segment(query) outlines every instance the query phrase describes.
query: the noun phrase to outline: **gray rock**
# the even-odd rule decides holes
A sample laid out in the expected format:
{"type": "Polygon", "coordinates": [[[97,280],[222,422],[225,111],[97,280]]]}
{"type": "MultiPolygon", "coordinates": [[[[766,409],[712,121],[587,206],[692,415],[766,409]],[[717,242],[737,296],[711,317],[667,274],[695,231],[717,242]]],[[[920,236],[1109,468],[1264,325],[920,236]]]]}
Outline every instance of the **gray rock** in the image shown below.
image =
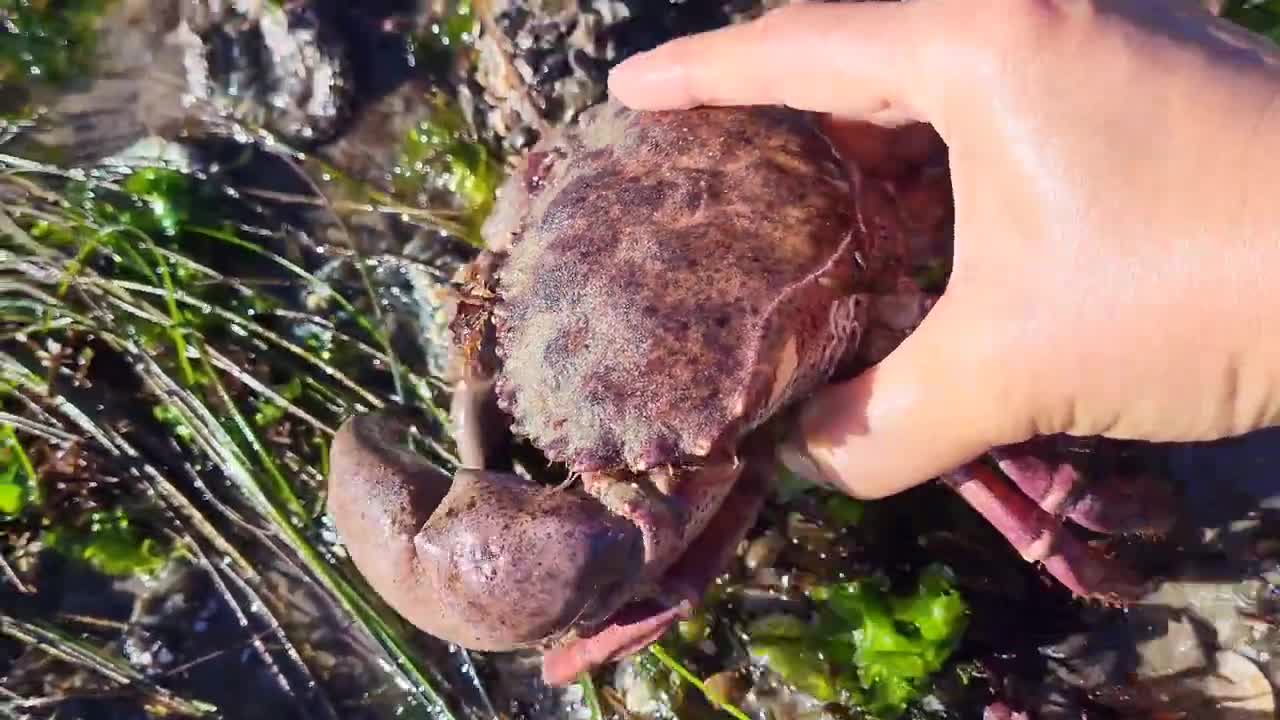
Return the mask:
{"type": "Polygon", "coordinates": [[[608,69],[632,54],[675,37],[754,18],[768,8],[786,4],[788,0],[719,0],[705,3],[623,0],[495,0],[477,42],[475,77],[481,93],[471,96],[477,123],[508,150],[517,152],[533,143],[550,127],[572,122],[582,111],[606,97],[608,69]]]}

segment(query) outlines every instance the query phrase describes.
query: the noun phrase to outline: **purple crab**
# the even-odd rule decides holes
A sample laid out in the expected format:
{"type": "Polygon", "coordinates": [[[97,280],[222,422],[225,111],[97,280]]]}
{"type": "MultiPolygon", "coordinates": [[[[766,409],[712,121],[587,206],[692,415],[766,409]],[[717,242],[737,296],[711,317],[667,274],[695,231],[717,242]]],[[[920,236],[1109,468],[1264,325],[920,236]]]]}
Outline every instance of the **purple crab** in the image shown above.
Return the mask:
{"type": "MultiPolygon", "coordinates": [[[[340,429],[331,453],[329,507],[355,565],[389,604],[424,632],[476,650],[543,649],[546,681],[566,684],[579,672],[643,648],[689,612],[727,563],[761,508],[775,474],[774,450],[796,404],[824,384],[869,366],[909,333],[929,309],[932,298],[907,278],[936,243],[920,242],[897,187],[843,158],[811,114],[784,108],[706,108],[660,113],[636,112],[608,100],[538,143],[507,180],[485,229],[488,250],[467,268],[452,327],[461,371],[452,411],[462,467],[452,478],[401,447],[402,429],[386,415],[355,416],[340,429]],[[570,483],[547,487],[510,470],[507,446],[519,437],[568,470],[570,483]]],[[[1103,533],[1164,531],[1173,520],[1173,495],[1159,478],[1135,473],[1090,478],[1093,462],[1115,449],[1099,439],[1042,438],[1001,449],[942,478],[1017,547],[1078,595],[1119,602],[1142,593],[1140,579],[1072,533],[1063,519],[1103,533]]]]}

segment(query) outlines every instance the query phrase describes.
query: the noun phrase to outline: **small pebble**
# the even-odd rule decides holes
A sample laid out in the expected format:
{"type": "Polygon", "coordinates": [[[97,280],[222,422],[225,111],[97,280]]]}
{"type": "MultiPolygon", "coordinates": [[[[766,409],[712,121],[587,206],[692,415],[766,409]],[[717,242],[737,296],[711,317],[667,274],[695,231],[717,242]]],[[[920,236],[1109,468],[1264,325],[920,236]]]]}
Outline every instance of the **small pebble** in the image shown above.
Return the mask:
{"type": "Polygon", "coordinates": [[[749,572],[754,573],[763,568],[773,567],[787,542],[777,531],[771,529],[752,541],[748,547],[744,559],[744,565],[749,572]]]}
{"type": "Polygon", "coordinates": [[[798,512],[793,512],[788,514],[786,521],[786,533],[789,539],[806,550],[816,553],[823,553],[829,550],[835,537],[834,533],[822,527],[809,518],[798,512]]]}
{"type": "Polygon", "coordinates": [[[705,680],[705,685],[709,694],[716,702],[738,705],[751,687],[740,670],[726,670],[715,674],[705,680]]]}

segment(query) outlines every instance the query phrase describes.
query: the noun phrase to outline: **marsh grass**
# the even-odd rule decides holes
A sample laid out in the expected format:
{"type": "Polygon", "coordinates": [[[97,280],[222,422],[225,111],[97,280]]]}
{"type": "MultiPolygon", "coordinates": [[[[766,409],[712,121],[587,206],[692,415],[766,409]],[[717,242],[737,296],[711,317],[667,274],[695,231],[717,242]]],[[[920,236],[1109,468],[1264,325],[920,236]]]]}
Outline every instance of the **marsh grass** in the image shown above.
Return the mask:
{"type": "MultiPolygon", "coordinates": [[[[452,469],[438,382],[396,361],[377,309],[384,302],[364,271],[361,285],[340,288],[312,271],[320,257],[307,258],[275,235],[218,218],[255,215],[222,191],[214,180],[154,167],[128,172],[70,172],[0,157],[0,372],[4,462],[0,475],[0,531],[6,534],[3,568],[16,579],[21,557],[42,549],[62,550],[110,574],[153,574],[171,553],[196,563],[215,576],[227,602],[272,641],[255,641],[255,649],[289,693],[315,681],[306,659],[282,629],[283,604],[265,584],[259,569],[263,550],[323,590],[385,652],[385,667],[422,717],[454,717],[441,691],[445,682],[417,648],[415,636],[364,584],[335,546],[321,510],[328,444],[338,424],[352,413],[395,405],[415,414],[426,442],[423,452],[447,471],[452,469]],[[323,315],[306,307],[306,297],[328,298],[323,315]],[[71,452],[80,458],[78,467],[51,472],[71,452]],[[84,498],[80,512],[64,507],[68,496],[84,498]]],[[[184,715],[212,710],[197,699],[173,698],[118,671],[120,663],[82,643],[60,649],[64,656],[184,715]]],[[[71,635],[52,627],[5,615],[4,633],[44,651],[71,635]]]]}
{"type": "Polygon", "coordinates": [[[1280,1],[1274,0],[1228,0],[1224,4],[1222,12],[1223,17],[1265,36],[1275,42],[1280,42],[1280,1]]]}
{"type": "Polygon", "coordinates": [[[142,697],[142,707],[153,714],[192,717],[207,717],[215,715],[217,708],[209,703],[183,698],[150,681],[126,663],[77,637],[60,629],[41,622],[26,622],[10,617],[0,616],[0,633],[42,651],[51,657],[92,671],[104,679],[122,686],[128,686],[142,697]]]}

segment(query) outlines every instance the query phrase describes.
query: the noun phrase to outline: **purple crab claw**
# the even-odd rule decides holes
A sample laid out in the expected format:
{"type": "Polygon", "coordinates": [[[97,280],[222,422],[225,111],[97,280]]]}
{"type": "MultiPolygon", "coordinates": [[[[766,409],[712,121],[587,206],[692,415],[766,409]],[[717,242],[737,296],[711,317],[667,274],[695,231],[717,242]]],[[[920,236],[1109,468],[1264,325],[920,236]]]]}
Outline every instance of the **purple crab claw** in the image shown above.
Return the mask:
{"type": "Polygon", "coordinates": [[[637,569],[645,562],[642,530],[584,492],[543,487],[512,474],[462,469],[452,478],[430,463],[391,441],[405,434],[389,416],[377,414],[354,417],[341,426],[332,447],[328,507],[354,563],[376,592],[412,624],[439,638],[476,650],[501,651],[540,645],[583,621],[601,620],[629,598],[637,569]]]}

